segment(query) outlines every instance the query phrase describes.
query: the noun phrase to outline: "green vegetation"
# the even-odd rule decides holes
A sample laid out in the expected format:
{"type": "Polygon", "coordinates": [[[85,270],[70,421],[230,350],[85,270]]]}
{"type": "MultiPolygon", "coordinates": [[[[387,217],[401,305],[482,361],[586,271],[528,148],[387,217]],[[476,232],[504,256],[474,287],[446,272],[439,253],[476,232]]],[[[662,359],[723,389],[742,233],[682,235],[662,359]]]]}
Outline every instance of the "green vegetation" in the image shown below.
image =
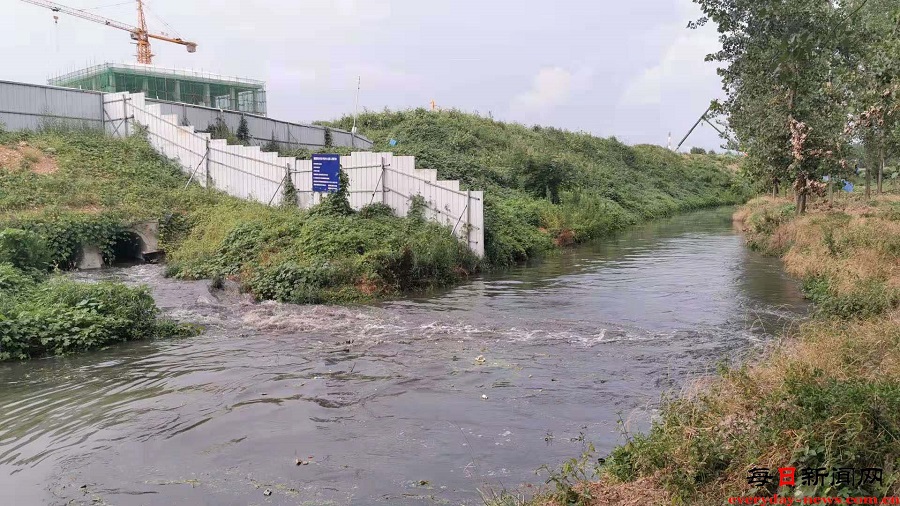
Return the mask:
{"type": "MultiPolygon", "coordinates": [[[[447,178],[458,178],[471,187],[486,189],[486,261],[479,260],[444,227],[424,219],[422,198],[415,199],[408,217],[397,217],[385,206],[376,204],[355,212],[349,207],[346,176],[342,174],[341,191],[328,196],[318,206],[305,211],[289,205],[275,208],[234,198],[193,185],[176,165],[158,155],[141,135],[118,141],[93,132],[52,130],[20,134],[0,133],[0,230],[0,261],[22,275],[7,272],[9,295],[1,311],[8,330],[1,348],[4,359],[74,351],[158,334],[160,328],[148,292],[114,285],[83,285],[45,280],[47,270],[73,268],[82,245],[97,245],[110,263],[129,239],[128,224],[157,219],[161,226],[161,245],[167,254],[167,273],[177,277],[234,281],[257,298],[299,303],[366,301],[455,283],[486,266],[501,267],[534,258],[557,247],[591,239],[640,221],[692,208],[742,201],[745,191],[726,168],[734,159],[701,155],[680,155],[652,146],[628,147],[616,141],[561,131],[504,124],[456,112],[412,111],[360,117],[364,129],[377,138],[400,137],[406,149],[447,178]],[[55,323],[68,320],[82,322],[65,332],[55,323]],[[120,297],[124,313],[110,312],[109,305],[120,297]],[[126,320],[137,330],[123,331],[126,320]],[[77,301],[62,292],[84,296],[77,301]]],[[[218,136],[239,141],[222,122],[209,127],[218,136]]],[[[287,184],[281,191],[288,202],[296,198],[296,189],[287,184]]],[[[327,147],[329,151],[341,153],[350,149],[327,147]]]]}
{"type": "MultiPolygon", "coordinates": [[[[328,196],[321,205],[306,212],[292,207],[275,208],[234,198],[187,183],[187,176],[175,165],[159,156],[141,136],[118,141],[93,132],[47,132],[36,134],[6,134],[0,137],[0,148],[18,156],[24,149],[53,167],[40,174],[19,163],[0,168],[0,226],[33,231],[47,244],[48,266],[71,268],[81,244],[99,245],[109,262],[115,260],[116,245],[125,239],[127,224],[153,219],[161,222],[161,245],[168,253],[170,273],[180,277],[232,278],[257,297],[296,302],[337,302],[358,301],[457,282],[479,268],[479,261],[442,226],[423,220],[420,212],[401,219],[375,205],[357,214],[350,209],[345,191],[328,196]]],[[[0,236],[0,242],[15,239],[0,236]]]]}
{"type": "MultiPolygon", "coordinates": [[[[416,156],[418,166],[437,170],[440,178],[460,180],[465,187],[485,190],[485,228],[486,256],[490,265],[502,267],[537,257],[560,245],[591,240],[641,221],[665,216],[688,209],[744,202],[749,192],[731,173],[729,167],[738,165],[737,157],[677,154],[660,147],[646,145],[629,147],[614,139],[602,139],[585,134],[540,127],[529,128],[455,111],[436,112],[417,109],[406,111],[361,114],[356,121],[361,133],[375,141],[375,149],[416,156]],[[389,146],[389,139],[400,140],[396,146],[389,146]]],[[[353,118],[346,117],[329,125],[337,128],[350,129],[353,118]]]]}
{"type": "Polygon", "coordinates": [[[160,319],[152,298],[145,288],[131,288],[115,283],[80,283],[58,278],[49,278],[48,271],[51,259],[51,249],[40,235],[29,231],[7,228],[0,231],[0,360],[21,359],[51,354],[59,355],[101,347],[110,343],[161,336],[184,335],[191,333],[194,329],[160,319]]]}
{"type": "Polygon", "coordinates": [[[900,153],[900,5],[894,0],[848,0],[839,2],[750,0],[739,2],[719,0],[695,0],[705,14],[692,27],[714,22],[720,34],[723,49],[706,57],[719,63],[727,99],[713,104],[713,111],[725,118],[732,147],[748,154],[746,172],[761,188],[769,188],[777,196],[782,182],[793,187],[797,213],[804,213],[808,197],[825,192],[822,176],[831,175],[831,185],[853,174],[857,164],[876,169],[866,171],[866,190],[870,193],[871,174],[877,173],[879,194],[885,160],[900,153]]]}
{"type": "Polygon", "coordinates": [[[61,355],[102,347],[112,343],[141,339],[187,335],[193,332],[193,328],[160,319],[149,290],[142,288],[131,288],[118,283],[80,283],[56,278],[48,281],[38,281],[7,264],[0,264],[0,291],[3,297],[0,303],[0,360],[23,359],[48,355],[61,355]]]}

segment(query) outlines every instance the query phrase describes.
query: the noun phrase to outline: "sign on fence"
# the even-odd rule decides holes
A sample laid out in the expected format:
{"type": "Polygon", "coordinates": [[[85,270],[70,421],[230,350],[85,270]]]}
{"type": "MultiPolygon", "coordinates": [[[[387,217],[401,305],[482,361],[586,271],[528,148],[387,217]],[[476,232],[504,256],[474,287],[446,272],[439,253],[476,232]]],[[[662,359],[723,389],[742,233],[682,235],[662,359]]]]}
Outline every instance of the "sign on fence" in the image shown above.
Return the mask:
{"type": "Polygon", "coordinates": [[[336,192],[339,186],[340,156],[336,154],[312,154],[312,190],[315,192],[329,193],[336,192]]]}

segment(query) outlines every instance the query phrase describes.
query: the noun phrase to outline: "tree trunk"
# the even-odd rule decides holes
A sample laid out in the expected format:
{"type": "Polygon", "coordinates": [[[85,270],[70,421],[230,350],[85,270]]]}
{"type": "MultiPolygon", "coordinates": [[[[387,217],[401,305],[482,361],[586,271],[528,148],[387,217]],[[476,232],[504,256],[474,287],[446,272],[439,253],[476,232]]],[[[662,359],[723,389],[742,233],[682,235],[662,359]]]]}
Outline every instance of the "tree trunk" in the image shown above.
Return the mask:
{"type": "Polygon", "coordinates": [[[777,178],[773,179],[773,185],[772,196],[777,198],[779,195],[779,182],[777,178]]]}
{"type": "Polygon", "coordinates": [[[867,199],[871,198],[871,165],[873,164],[868,164],[869,166],[870,167],[866,167],[866,180],[865,185],[866,183],[866,189],[865,194],[867,199]]]}
{"type": "Polygon", "coordinates": [[[885,165],[885,159],[884,148],[882,147],[880,153],[881,157],[877,178],[877,195],[882,195],[883,173],[885,165]]]}
{"type": "Polygon", "coordinates": [[[804,214],[806,210],[806,178],[804,174],[798,175],[794,186],[795,188],[795,200],[796,214],[799,215],[804,214]]]}
{"type": "Polygon", "coordinates": [[[828,190],[829,206],[833,208],[834,202],[834,193],[835,191],[834,186],[834,182],[832,176],[829,176],[828,186],[828,190]]]}

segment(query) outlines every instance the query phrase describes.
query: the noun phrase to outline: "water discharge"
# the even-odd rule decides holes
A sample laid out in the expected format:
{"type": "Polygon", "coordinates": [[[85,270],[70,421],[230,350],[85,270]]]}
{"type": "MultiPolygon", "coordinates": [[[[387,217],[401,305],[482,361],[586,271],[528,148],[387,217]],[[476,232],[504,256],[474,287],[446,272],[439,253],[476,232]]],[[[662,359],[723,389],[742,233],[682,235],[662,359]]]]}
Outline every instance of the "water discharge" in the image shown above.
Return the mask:
{"type": "Polygon", "coordinates": [[[541,482],[533,471],[581,453],[581,433],[604,453],[620,441],[619,419],[631,430],[645,429],[662,392],[677,390],[692,377],[711,371],[722,358],[737,357],[771,337],[807,310],[796,285],[783,274],[778,261],[749,252],[731,226],[729,208],[693,213],[641,226],[590,246],[569,250],[538,265],[482,277],[448,291],[363,307],[295,306],[210,294],[206,282],[179,282],[163,278],[161,267],[148,265],[76,275],[87,279],[110,278],[151,285],[158,303],[173,317],[208,326],[202,337],[129,344],[79,356],[0,365],[0,504],[101,504],[134,505],[207,504],[479,504],[478,490],[541,482]]]}

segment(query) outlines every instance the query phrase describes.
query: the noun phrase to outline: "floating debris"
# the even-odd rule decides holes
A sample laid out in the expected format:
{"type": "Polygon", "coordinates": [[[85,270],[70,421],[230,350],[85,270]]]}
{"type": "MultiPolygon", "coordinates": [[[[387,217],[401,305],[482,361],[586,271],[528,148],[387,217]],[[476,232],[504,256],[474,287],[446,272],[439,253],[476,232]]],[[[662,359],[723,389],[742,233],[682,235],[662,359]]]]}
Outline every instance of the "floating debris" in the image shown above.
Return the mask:
{"type": "Polygon", "coordinates": [[[264,496],[268,496],[267,497],[272,495],[272,491],[269,489],[265,489],[263,493],[264,496]]]}
{"type": "Polygon", "coordinates": [[[475,364],[479,365],[483,365],[485,362],[486,361],[483,355],[479,355],[479,356],[475,358],[475,364]]]}
{"type": "Polygon", "coordinates": [[[487,400],[488,398],[489,397],[485,394],[482,394],[481,398],[484,400],[487,400]]]}

